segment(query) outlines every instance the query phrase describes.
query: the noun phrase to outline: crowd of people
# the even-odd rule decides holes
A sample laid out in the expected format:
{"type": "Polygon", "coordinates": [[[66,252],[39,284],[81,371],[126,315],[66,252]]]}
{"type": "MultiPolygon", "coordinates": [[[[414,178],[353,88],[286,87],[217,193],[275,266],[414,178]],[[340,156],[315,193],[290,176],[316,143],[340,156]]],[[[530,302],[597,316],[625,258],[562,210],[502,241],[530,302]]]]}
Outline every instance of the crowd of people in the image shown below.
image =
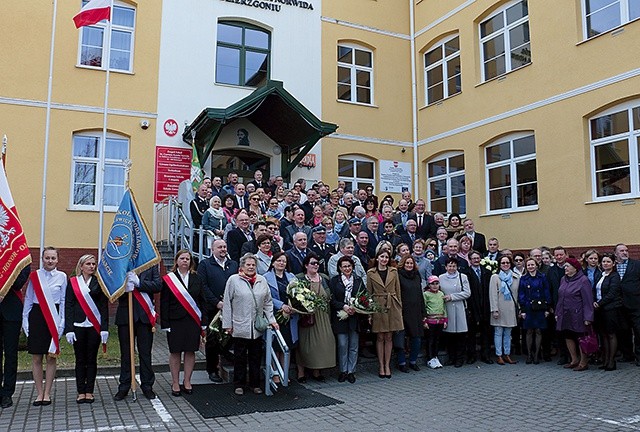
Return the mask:
{"type": "MultiPolygon", "coordinates": [[[[424,199],[413,200],[407,191],[397,203],[392,196],[376,197],[371,186],[349,193],[341,181],[334,190],[322,182],[309,186],[301,179],[288,190],[280,176],[265,181],[257,170],[253,181],[241,184],[236,173],[230,173],[224,186],[220,177],[205,179],[189,207],[194,226],[193,250],[179,250],[172,270],[162,277],[157,266],[127,277],[127,290],[134,293],[134,334],[137,341],[142,392],[149,399],[155,398],[151,351],[157,317],[152,300],[160,292],[160,328],[166,333],[170,354],[171,394],[176,397],[193,392],[191,381],[196,352],[204,341],[207,372],[211,381],[221,384],[220,357],[232,355],[234,370],[234,392],[240,396],[247,390],[261,395],[260,370],[265,347],[263,336],[268,325],[280,332],[293,354],[298,381],[326,381],[325,372],[337,366],[337,381],[355,383],[358,356],[378,357],[378,378],[390,379],[394,368],[402,373],[420,370],[419,355],[425,353],[425,365],[431,369],[481,362],[500,365],[515,364],[520,354],[528,365],[551,361],[556,355],[558,365],[580,372],[597,363],[604,371],[616,371],[618,354],[640,367],[640,261],[629,259],[628,247],[622,243],[606,253],[591,248],[575,258],[563,247],[536,247],[524,253],[501,248],[498,239],[475,231],[474,220],[455,214],[427,213],[424,199]],[[292,307],[287,286],[301,280],[329,306],[312,314],[300,314],[292,307]],[[232,341],[232,354],[207,333],[207,326],[216,316],[232,341]],[[367,315],[355,307],[355,300],[365,293],[380,309],[367,315]],[[181,366],[184,370],[183,381],[179,381],[181,366]]],[[[96,281],[96,257],[82,255],[72,278],[57,270],[58,250],[48,247],[42,252],[43,268],[31,273],[25,269],[0,305],[3,321],[5,361],[1,406],[10,406],[15,383],[15,369],[11,377],[20,324],[28,338],[28,351],[33,357],[33,374],[37,391],[34,406],[49,406],[56,365],[55,353],[62,337],[74,347],[78,403],[93,403],[98,350],[109,338],[107,300],[96,281]],[[28,280],[22,316],[12,316],[20,303],[17,295],[28,280]]],[[[124,400],[131,386],[128,303],[123,295],[115,317],[122,354],[120,384],[114,399],[124,400]]]]}

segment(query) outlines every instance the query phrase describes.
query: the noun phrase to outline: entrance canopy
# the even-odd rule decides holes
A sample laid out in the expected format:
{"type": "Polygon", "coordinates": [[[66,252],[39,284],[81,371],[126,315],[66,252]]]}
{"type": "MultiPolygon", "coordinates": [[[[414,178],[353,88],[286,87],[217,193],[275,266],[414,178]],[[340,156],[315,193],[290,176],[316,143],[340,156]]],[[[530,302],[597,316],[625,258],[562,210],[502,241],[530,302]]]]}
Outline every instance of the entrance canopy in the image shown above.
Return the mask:
{"type": "Polygon", "coordinates": [[[226,108],[205,108],[184,131],[183,140],[190,145],[194,139],[200,162],[204,164],[209,157],[224,127],[231,125],[235,121],[241,119],[249,120],[281,148],[281,175],[288,181],[292,171],[302,159],[322,137],[337,131],[338,125],[321,121],[289,93],[284,89],[282,81],[268,81],[266,85],[256,90],[251,94],[226,108]]]}

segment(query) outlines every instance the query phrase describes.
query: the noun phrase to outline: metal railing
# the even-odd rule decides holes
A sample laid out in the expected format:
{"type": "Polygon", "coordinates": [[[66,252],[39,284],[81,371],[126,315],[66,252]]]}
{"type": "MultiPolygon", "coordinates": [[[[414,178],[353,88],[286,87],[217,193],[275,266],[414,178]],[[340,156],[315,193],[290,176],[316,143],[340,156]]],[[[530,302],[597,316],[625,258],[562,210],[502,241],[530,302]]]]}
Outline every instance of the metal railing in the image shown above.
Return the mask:
{"type": "Polygon", "coordinates": [[[265,392],[266,396],[272,396],[274,391],[278,391],[278,384],[284,387],[288,387],[288,374],[290,362],[290,351],[280,331],[268,327],[265,336],[266,349],[265,372],[265,392]],[[273,342],[274,336],[281,350],[284,354],[284,364],[280,364],[276,352],[273,342]],[[272,379],[277,375],[279,378],[279,384],[272,379]]]}

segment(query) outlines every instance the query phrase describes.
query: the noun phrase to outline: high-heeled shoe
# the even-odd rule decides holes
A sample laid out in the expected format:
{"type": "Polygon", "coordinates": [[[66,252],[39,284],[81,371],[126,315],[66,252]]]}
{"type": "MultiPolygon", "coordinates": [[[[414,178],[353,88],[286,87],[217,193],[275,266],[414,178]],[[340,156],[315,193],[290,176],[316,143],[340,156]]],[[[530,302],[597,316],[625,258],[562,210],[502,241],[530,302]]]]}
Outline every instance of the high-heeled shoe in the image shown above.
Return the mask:
{"type": "Polygon", "coordinates": [[[580,364],[577,362],[573,363],[568,363],[563,366],[563,368],[569,369],[573,369],[577,367],[580,364]]]}
{"type": "Polygon", "coordinates": [[[589,367],[588,363],[583,365],[580,364],[573,369],[575,371],[584,371],[589,369],[589,367]]]}
{"type": "Polygon", "coordinates": [[[613,365],[609,366],[608,364],[605,368],[604,366],[604,371],[612,371],[617,370],[617,366],[615,361],[614,360],[613,365]]]}
{"type": "Polygon", "coordinates": [[[193,394],[193,388],[185,388],[184,383],[179,387],[181,387],[181,391],[186,394],[189,395],[193,394]]]}

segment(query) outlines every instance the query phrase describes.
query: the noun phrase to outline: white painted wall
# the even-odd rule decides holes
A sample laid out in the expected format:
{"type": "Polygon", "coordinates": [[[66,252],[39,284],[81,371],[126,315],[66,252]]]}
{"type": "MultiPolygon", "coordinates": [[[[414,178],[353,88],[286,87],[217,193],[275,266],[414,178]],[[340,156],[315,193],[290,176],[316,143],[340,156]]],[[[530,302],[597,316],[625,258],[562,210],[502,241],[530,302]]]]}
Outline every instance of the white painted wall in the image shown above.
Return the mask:
{"type": "MultiPolygon", "coordinates": [[[[250,94],[255,89],[215,84],[216,31],[218,19],[235,19],[244,20],[271,30],[271,80],[283,81],[285,89],[317,116],[321,116],[321,0],[311,0],[314,10],[282,5],[280,12],[269,11],[221,0],[163,0],[163,7],[159,69],[158,118],[156,134],[156,145],[187,147],[181,137],[186,122],[191,123],[204,108],[224,108],[250,94]],[[170,117],[179,123],[179,133],[171,138],[164,133],[163,124],[170,117]]],[[[271,166],[273,172],[280,167],[280,156],[272,157],[271,166]]],[[[259,151],[266,150],[269,155],[274,143],[264,142],[259,151]]],[[[240,122],[235,122],[225,133],[234,133],[240,122]]],[[[320,156],[319,144],[311,151],[320,156]]],[[[215,148],[226,141],[223,135],[215,148]]],[[[310,176],[307,169],[303,168],[305,177],[310,176]]],[[[259,134],[255,131],[252,136],[257,138],[259,134]]]]}

